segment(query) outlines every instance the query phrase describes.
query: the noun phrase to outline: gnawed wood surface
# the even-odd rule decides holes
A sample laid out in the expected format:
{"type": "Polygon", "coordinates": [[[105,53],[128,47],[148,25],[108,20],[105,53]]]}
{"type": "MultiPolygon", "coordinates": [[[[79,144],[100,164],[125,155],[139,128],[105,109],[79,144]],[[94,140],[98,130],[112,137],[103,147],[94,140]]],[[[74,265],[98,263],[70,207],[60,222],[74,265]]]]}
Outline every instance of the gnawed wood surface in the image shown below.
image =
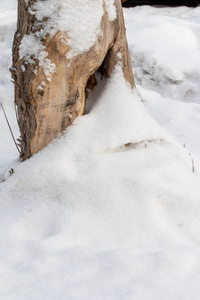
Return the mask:
{"type": "MultiPolygon", "coordinates": [[[[19,54],[19,46],[25,34],[35,33],[35,17],[29,13],[28,8],[25,4],[24,0],[18,0],[18,22],[13,45],[13,59],[12,74],[15,85],[15,103],[17,107],[17,117],[21,135],[21,159],[25,160],[43,148],[62,131],[71,124],[76,117],[82,115],[84,111],[84,107],[87,93],[86,88],[95,84],[93,75],[95,71],[99,69],[106,78],[110,76],[116,64],[120,63],[122,67],[125,78],[133,88],[134,82],[126,38],[123,14],[121,4],[121,0],[116,0],[115,3],[117,13],[117,17],[114,21],[110,22],[106,12],[104,0],[102,0],[104,8],[104,14],[101,21],[101,30],[96,41],[96,44],[86,52],[70,60],[66,58],[66,54],[69,50],[69,46],[60,41],[61,32],[57,32],[53,37],[47,36],[42,42],[48,54],[47,58],[56,65],[56,72],[49,75],[49,80],[45,75],[42,68],[39,64],[38,60],[31,64],[26,62],[24,58],[20,59],[19,54]]],[[[35,0],[29,0],[29,6],[33,4],[35,0]]]]}

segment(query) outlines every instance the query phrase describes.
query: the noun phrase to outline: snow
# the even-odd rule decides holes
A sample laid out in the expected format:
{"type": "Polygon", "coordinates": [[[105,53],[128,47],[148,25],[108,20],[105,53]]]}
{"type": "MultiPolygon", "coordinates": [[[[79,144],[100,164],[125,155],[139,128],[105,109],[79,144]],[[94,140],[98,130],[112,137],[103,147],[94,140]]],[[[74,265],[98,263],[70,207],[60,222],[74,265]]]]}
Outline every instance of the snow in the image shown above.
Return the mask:
{"type": "MultiPolygon", "coordinates": [[[[11,82],[10,74],[9,69],[12,63],[12,57],[11,59],[12,49],[12,41],[14,32],[16,25],[16,2],[12,1],[0,0],[0,17],[1,21],[0,26],[0,103],[3,103],[5,109],[11,125],[13,129],[15,135],[18,136],[18,130],[16,121],[13,109],[13,86],[11,82]]],[[[12,138],[10,134],[9,130],[4,118],[2,110],[0,108],[0,170],[4,163],[8,162],[12,159],[16,158],[16,149],[12,145],[12,138]]],[[[0,175],[0,182],[1,180],[1,174],[0,175]]]]}
{"type": "MultiPolygon", "coordinates": [[[[153,300],[157,299],[172,300],[198,300],[200,292],[199,284],[200,276],[200,235],[200,156],[199,125],[200,119],[198,54],[200,39],[198,28],[200,23],[200,7],[194,8],[179,7],[175,8],[159,8],[144,6],[124,10],[129,45],[137,89],[132,92],[123,78],[119,65],[109,80],[102,80],[89,96],[85,115],[76,119],[66,131],[39,153],[23,163],[19,163],[17,159],[18,155],[4,119],[2,110],[0,110],[0,288],[1,300],[41,300],[45,299],[96,300],[134,300],[153,300]],[[191,93],[182,92],[190,88],[191,93]]],[[[16,138],[18,133],[13,104],[13,87],[10,81],[9,67],[11,63],[11,49],[16,17],[16,0],[1,1],[0,15],[5,15],[0,26],[0,96],[16,138]]]]}
{"type": "MultiPolygon", "coordinates": [[[[30,12],[36,17],[38,26],[42,21],[43,23],[42,29],[35,35],[35,39],[37,39],[40,44],[41,39],[45,37],[49,34],[51,36],[55,35],[60,30],[62,34],[60,38],[62,42],[69,46],[69,50],[66,55],[66,58],[72,58],[89,50],[95,43],[98,35],[100,31],[101,19],[103,15],[103,11],[102,0],[92,0],[94,1],[86,0],[84,2],[81,0],[72,1],[70,0],[46,0],[44,1],[38,1],[32,5],[30,12]],[[43,18],[47,18],[45,22],[43,22],[43,18]]],[[[109,6],[109,15],[113,20],[113,9],[109,6]]],[[[22,40],[22,44],[27,44],[27,40],[22,40]]],[[[33,45],[35,44],[31,42],[29,46],[33,45]]]]}
{"type": "Polygon", "coordinates": [[[115,8],[114,3],[116,1],[112,0],[105,0],[105,5],[108,16],[108,18],[110,21],[114,21],[115,20],[117,16],[116,11],[116,6],[115,8]]]}
{"type": "MultiPolygon", "coordinates": [[[[34,64],[36,59],[40,60],[39,61],[39,66],[41,66],[45,75],[48,80],[50,80],[50,73],[54,73],[56,72],[56,68],[55,64],[51,62],[48,58],[45,58],[48,56],[48,52],[44,50],[45,48],[37,38],[32,34],[28,34],[30,35],[25,35],[22,42],[19,47],[19,54],[21,59],[24,58],[25,64],[25,65],[29,63],[34,64]]],[[[24,65],[22,65],[23,71],[26,69],[24,65]]]]}
{"type": "MultiPolygon", "coordinates": [[[[20,46],[20,58],[24,58],[26,63],[34,63],[36,59],[39,59],[39,64],[43,69],[45,75],[49,78],[50,73],[54,73],[56,69],[55,65],[47,58],[48,54],[41,42],[48,34],[52,36],[61,31],[60,41],[69,46],[69,50],[66,55],[66,59],[71,59],[89,50],[93,45],[94,47],[98,34],[100,33],[101,21],[103,14],[103,4],[102,0],[85,0],[84,2],[81,0],[77,0],[73,2],[70,0],[44,0],[38,1],[32,5],[29,11],[32,15],[35,15],[37,21],[35,25],[40,27],[40,23],[43,22],[42,28],[34,34],[25,35],[20,46]]],[[[105,7],[110,21],[114,21],[116,17],[116,8],[113,0],[105,0],[105,7]]]]}
{"type": "Polygon", "coordinates": [[[198,83],[200,79],[200,25],[199,21],[200,7],[194,8],[179,7],[175,8],[159,8],[144,6],[142,7],[130,8],[129,10],[125,10],[127,30],[127,34],[135,78],[140,85],[147,89],[159,92],[162,96],[172,98],[176,100],[194,102],[199,103],[200,96],[200,92],[198,88],[198,83]]]}

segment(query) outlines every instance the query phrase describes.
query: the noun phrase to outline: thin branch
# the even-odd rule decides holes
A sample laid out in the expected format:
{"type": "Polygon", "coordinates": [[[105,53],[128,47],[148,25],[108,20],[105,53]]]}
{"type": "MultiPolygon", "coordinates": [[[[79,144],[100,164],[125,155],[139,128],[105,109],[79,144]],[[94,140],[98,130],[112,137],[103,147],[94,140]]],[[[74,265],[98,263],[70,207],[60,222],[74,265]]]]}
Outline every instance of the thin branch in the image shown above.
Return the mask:
{"type": "Polygon", "coordinates": [[[194,163],[194,159],[192,157],[192,172],[194,173],[195,172],[194,163]]]}
{"type": "Polygon", "coordinates": [[[2,103],[0,103],[2,110],[4,115],[9,128],[11,134],[16,147],[19,153],[20,153],[20,150],[17,144],[13,133],[9,122],[5,111],[2,103]]]}

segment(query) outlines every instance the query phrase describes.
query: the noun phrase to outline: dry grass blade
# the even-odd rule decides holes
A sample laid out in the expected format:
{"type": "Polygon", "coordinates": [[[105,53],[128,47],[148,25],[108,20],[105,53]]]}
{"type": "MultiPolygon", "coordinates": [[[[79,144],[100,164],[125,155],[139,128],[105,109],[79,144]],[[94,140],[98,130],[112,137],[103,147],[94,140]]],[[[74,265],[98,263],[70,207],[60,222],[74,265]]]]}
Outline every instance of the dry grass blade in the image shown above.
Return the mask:
{"type": "Polygon", "coordinates": [[[19,153],[20,153],[20,150],[17,144],[12,130],[9,122],[5,111],[2,103],[0,103],[0,105],[2,109],[4,115],[10,131],[12,137],[16,147],[19,153]]]}

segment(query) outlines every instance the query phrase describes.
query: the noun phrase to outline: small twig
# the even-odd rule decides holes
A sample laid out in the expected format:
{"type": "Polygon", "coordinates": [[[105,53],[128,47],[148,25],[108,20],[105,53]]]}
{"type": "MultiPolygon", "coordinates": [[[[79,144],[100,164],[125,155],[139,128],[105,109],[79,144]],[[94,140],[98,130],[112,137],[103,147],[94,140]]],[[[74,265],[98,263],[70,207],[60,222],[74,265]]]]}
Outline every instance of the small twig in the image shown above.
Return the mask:
{"type": "Polygon", "coordinates": [[[11,134],[16,147],[19,153],[20,153],[20,150],[17,144],[14,136],[9,122],[5,111],[2,103],[0,103],[2,110],[4,115],[9,128],[11,134]]]}
{"type": "Polygon", "coordinates": [[[192,170],[194,174],[194,159],[192,157],[192,170]]]}
{"type": "Polygon", "coordinates": [[[9,171],[9,175],[10,177],[13,173],[14,175],[14,169],[12,167],[9,171]]]}

